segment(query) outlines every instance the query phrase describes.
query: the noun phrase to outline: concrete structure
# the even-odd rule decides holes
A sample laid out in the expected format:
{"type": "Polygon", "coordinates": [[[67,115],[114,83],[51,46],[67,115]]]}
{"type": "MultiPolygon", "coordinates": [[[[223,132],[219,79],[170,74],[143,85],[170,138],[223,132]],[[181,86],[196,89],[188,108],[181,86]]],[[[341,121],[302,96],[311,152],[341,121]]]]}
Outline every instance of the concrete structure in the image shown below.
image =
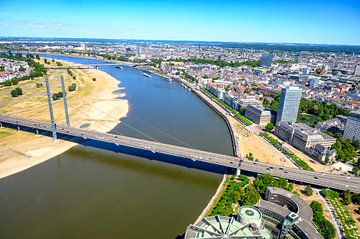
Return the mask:
{"type": "Polygon", "coordinates": [[[269,110],[265,110],[265,108],[261,105],[248,105],[246,108],[245,113],[245,117],[246,117],[255,123],[263,126],[271,122],[271,113],[269,110]]]}
{"type": "Polygon", "coordinates": [[[340,171],[347,173],[351,173],[353,170],[353,166],[348,164],[346,164],[342,162],[337,162],[332,165],[331,164],[331,168],[335,170],[340,171]]]}
{"type": "Polygon", "coordinates": [[[321,132],[317,129],[311,127],[305,124],[301,123],[280,122],[278,126],[277,126],[275,130],[275,134],[281,139],[289,143],[300,150],[305,151],[313,147],[318,144],[322,145],[325,147],[329,147],[336,142],[335,138],[321,132]]]}
{"type": "Polygon", "coordinates": [[[302,93],[301,89],[297,87],[287,87],[282,89],[280,101],[278,109],[276,122],[277,124],[282,121],[295,122],[296,122],[297,118],[298,111],[302,93]]]}
{"type": "Polygon", "coordinates": [[[312,210],[307,203],[298,196],[284,189],[275,187],[267,187],[265,195],[265,200],[287,208],[288,210],[297,214],[302,218],[307,220],[311,220],[312,218],[312,210]]]}
{"type": "MultiPolygon", "coordinates": [[[[192,149],[166,144],[106,133],[102,133],[60,125],[56,125],[56,132],[60,139],[79,142],[85,145],[114,151],[167,162],[192,167],[200,168],[204,170],[211,170],[215,167],[230,169],[234,172],[238,170],[260,174],[269,173],[276,177],[282,177],[291,181],[305,183],[317,186],[340,190],[350,190],[351,192],[360,193],[360,178],[358,177],[336,175],[332,174],[317,172],[312,172],[299,169],[280,166],[245,160],[239,157],[224,155],[192,149]]],[[[0,127],[3,126],[11,128],[17,128],[24,131],[43,134],[49,136],[52,131],[51,124],[42,122],[0,115],[0,127]]]]}
{"type": "Polygon", "coordinates": [[[348,118],[347,121],[344,134],[344,138],[350,139],[352,141],[360,140],[360,111],[354,111],[350,113],[348,118]]]}
{"type": "Polygon", "coordinates": [[[243,206],[239,208],[236,218],[232,217],[216,216],[207,217],[194,225],[189,225],[185,234],[185,239],[196,238],[220,238],[218,239],[232,238],[281,239],[285,238],[290,239],[323,239],[317,231],[312,223],[312,210],[308,204],[298,196],[284,189],[272,187],[267,187],[265,196],[265,200],[261,200],[255,207],[247,206],[243,206]]]}
{"type": "Polygon", "coordinates": [[[54,117],[52,102],[51,97],[50,86],[48,78],[45,78],[46,90],[47,97],[49,110],[51,124],[51,128],[52,134],[54,140],[57,140],[56,127],[54,117]]]}
{"type": "Polygon", "coordinates": [[[265,200],[260,200],[257,207],[263,214],[264,227],[272,231],[273,235],[275,234],[274,238],[290,238],[313,239],[321,239],[322,237],[317,231],[312,223],[312,211],[308,204],[298,196],[284,189],[272,187],[267,187],[265,196],[265,200]]]}
{"type": "Polygon", "coordinates": [[[201,238],[220,238],[218,239],[226,238],[230,239],[231,238],[238,239],[242,238],[251,239],[271,239],[271,233],[266,229],[262,227],[262,215],[260,211],[254,207],[245,206],[240,208],[236,219],[233,217],[217,216],[213,216],[204,218],[199,222],[194,225],[193,224],[189,225],[186,231],[184,239],[201,238]]]}
{"type": "Polygon", "coordinates": [[[64,110],[65,115],[66,123],[69,128],[70,125],[70,120],[68,111],[67,100],[67,93],[66,93],[64,77],[65,76],[61,75],[61,83],[63,96],[64,110]]]}

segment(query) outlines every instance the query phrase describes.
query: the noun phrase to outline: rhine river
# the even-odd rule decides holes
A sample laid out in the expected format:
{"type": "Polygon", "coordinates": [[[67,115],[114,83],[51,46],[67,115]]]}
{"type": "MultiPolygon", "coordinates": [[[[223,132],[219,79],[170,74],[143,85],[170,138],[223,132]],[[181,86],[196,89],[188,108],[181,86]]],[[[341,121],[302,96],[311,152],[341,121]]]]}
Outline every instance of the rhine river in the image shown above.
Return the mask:
{"type": "MultiPolygon", "coordinates": [[[[211,198],[221,180],[221,175],[131,156],[113,153],[81,146],[77,146],[58,156],[30,169],[0,180],[0,238],[27,238],[31,239],[50,238],[88,238],[144,238],[171,239],[184,233],[188,224],[193,223],[211,198]]],[[[143,77],[143,71],[125,66],[121,70],[111,66],[101,66],[99,69],[122,81],[120,91],[125,93],[130,105],[129,113],[112,132],[133,137],[156,140],[161,142],[232,155],[231,137],[224,120],[198,98],[179,84],[152,74],[152,78],[143,77]]],[[[101,61],[76,57],[51,56],[56,59],[85,64],[90,63],[104,63],[101,61]]]]}

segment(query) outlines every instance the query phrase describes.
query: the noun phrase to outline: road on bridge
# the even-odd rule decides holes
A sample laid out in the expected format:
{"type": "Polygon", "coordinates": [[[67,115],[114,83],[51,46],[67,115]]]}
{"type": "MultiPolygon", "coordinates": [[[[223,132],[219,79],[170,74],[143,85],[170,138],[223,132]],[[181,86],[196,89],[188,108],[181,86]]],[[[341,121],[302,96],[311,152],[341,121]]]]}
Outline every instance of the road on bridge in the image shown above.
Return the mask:
{"type": "MultiPolygon", "coordinates": [[[[193,149],[155,142],[107,133],[102,133],[81,129],[69,127],[62,125],[57,125],[56,132],[66,135],[90,139],[122,146],[150,151],[154,153],[159,153],[202,162],[255,173],[260,174],[268,173],[276,177],[282,177],[295,182],[314,185],[322,187],[340,190],[348,190],[353,192],[360,193],[360,178],[358,177],[337,175],[326,173],[305,171],[301,169],[291,168],[245,160],[241,158],[193,149]]],[[[4,125],[9,125],[22,127],[26,127],[39,130],[51,131],[51,125],[48,123],[0,115],[0,123],[4,125]]]]}

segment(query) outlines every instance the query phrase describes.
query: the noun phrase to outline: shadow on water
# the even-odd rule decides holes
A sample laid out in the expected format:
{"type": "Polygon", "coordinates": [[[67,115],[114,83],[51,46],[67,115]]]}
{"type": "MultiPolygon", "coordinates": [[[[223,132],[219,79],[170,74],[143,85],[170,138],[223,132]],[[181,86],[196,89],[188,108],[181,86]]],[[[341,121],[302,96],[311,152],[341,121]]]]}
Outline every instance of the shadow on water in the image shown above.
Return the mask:
{"type": "Polygon", "coordinates": [[[89,161],[89,160],[109,167],[131,170],[138,172],[145,175],[155,175],[161,177],[165,179],[186,181],[191,182],[192,180],[188,178],[189,173],[188,170],[195,172],[196,170],[197,178],[197,183],[201,185],[207,186],[209,182],[213,182],[213,179],[209,180],[208,174],[204,171],[200,171],[196,169],[192,169],[184,170],[184,168],[176,165],[164,164],[158,161],[127,155],[129,154],[123,154],[106,151],[84,146],[76,146],[67,152],[69,156],[70,156],[77,160],[82,161],[82,160],[89,161]],[[89,156],[85,158],[81,156],[85,154],[89,156]]]}
{"type": "MultiPolygon", "coordinates": [[[[142,158],[146,158],[151,160],[164,162],[181,166],[188,168],[192,168],[215,173],[222,174],[227,173],[225,172],[231,173],[231,170],[225,167],[219,165],[215,165],[200,161],[195,161],[191,159],[174,156],[146,150],[134,148],[129,147],[95,140],[86,140],[80,137],[75,137],[58,133],[57,135],[58,139],[62,139],[73,142],[78,143],[84,146],[112,151],[112,152],[130,155],[137,156],[142,158]]],[[[37,130],[38,133],[45,136],[52,137],[51,132],[46,130],[37,130]]],[[[34,133],[36,131],[29,127],[21,127],[22,130],[34,133]]],[[[17,129],[17,126],[5,123],[4,126],[11,127],[9,128],[17,129]]]]}

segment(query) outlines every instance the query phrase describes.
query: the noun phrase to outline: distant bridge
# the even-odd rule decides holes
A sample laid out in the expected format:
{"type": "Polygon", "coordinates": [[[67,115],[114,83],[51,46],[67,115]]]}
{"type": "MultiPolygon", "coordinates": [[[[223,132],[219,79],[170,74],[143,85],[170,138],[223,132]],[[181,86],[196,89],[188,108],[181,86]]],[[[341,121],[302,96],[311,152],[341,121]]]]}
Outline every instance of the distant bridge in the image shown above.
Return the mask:
{"type": "Polygon", "coordinates": [[[101,66],[118,66],[120,67],[124,65],[135,67],[148,65],[145,63],[129,63],[119,62],[121,63],[113,62],[109,62],[107,63],[102,63],[94,64],[96,63],[86,64],[75,64],[68,66],[46,66],[43,68],[48,69],[91,69],[96,68],[96,69],[101,66]]]}
{"type": "MultiPolygon", "coordinates": [[[[73,139],[85,141],[83,144],[108,150],[110,145],[119,152],[164,161],[166,161],[161,159],[168,158],[167,162],[184,165],[193,166],[209,167],[218,167],[224,169],[231,169],[233,172],[241,170],[254,173],[261,174],[269,173],[276,177],[282,177],[295,182],[340,190],[351,190],[349,191],[360,193],[360,177],[344,176],[318,172],[311,172],[294,168],[290,168],[244,160],[242,158],[224,155],[193,149],[166,144],[123,136],[108,133],[104,133],[69,127],[62,125],[56,125],[56,132],[61,139],[75,141],[73,139]]],[[[51,124],[37,121],[0,115],[0,126],[3,126],[36,133],[50,135],[53,130],[51,124]]]]}
{"type": "Polygon", "coordinates": [[[89,69],[98,68],[100,66],[120,66],[124,64],[116,63],[105,63],[95,64],[91,63],[93,64],[82,64],[78,65],[62,66],[45,66],[45,69],[89,69]]]}

